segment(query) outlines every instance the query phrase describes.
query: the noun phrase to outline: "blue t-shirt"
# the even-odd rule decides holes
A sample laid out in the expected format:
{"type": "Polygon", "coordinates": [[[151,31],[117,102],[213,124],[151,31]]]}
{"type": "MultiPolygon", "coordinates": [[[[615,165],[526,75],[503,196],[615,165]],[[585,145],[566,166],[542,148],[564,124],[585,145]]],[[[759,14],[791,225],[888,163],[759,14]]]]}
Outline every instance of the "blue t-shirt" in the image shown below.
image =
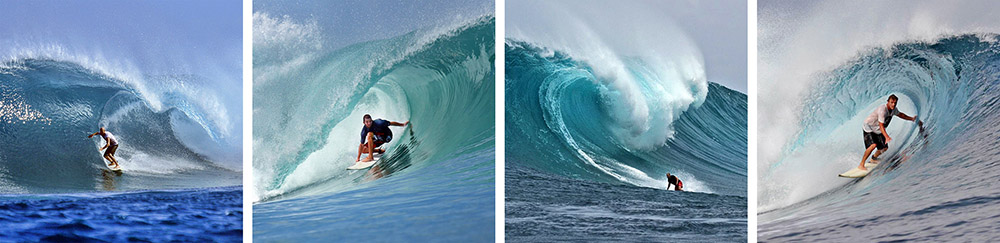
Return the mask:
{"type": "Polygon", "coordinates": [[[374,119],[371,128],[363,125],[363,129],[361,133],[361,142],[362,144],[366,142],[366,137],[368,132],[373,132],[377,136],[392,136],[392,132],[390,128],[390,122],[386,120],[380,119],[374,119]]]}

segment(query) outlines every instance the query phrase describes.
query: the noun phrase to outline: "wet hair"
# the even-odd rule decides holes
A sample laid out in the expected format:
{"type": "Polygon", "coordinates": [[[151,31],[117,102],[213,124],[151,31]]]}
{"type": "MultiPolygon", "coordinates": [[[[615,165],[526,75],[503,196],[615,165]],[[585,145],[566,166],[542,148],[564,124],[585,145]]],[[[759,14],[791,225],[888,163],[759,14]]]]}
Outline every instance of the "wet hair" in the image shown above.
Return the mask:
{"type": "Polygon", "coordinates": [[[365,114],[363,117],[363,122],[364,120],[368,120],[372,119],[370,115],[371,114],[365,114]]]}
{"type": "Polygon", "coordinates": [[[887,101],[896,100],[898,101],[898,97],[893,94],[892,94],[888,97],[887,101]]]}

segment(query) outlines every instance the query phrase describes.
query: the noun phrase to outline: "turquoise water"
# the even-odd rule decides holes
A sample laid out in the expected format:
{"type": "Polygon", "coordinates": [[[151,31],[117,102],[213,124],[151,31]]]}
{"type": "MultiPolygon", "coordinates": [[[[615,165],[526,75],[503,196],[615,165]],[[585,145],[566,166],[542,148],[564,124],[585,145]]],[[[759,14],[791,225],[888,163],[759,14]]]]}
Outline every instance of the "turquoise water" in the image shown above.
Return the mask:
{"type": "Polygon", "coordinates": [[[290,57],[275,54],[284,48],[255,50],[254,113],[255,154],[254,159],[255,182],[254,227],[255,240],[287,240],[326,238],[347,241],[372,240],[438,240],[455,239],[486,240],[494,238],[494,115],[494,16],[483,16],[454,23],[420,29],[400,36],[355,44],[329,52],[305,53],[292,59],[308,60],[291,64],[277,60],[290,57]],[[394,136],[380,162],[368,170],[350,171],[344,169],[354,163],[364,114],[397,122],[411,121],[408,127],[392,127],[394,136]],[[394,229],[392,234],[384,233],[387,228],[394,229]]]}
{"type": "Polygon", "coordinates": [[[617,80],[610,80],[598,73],[600,63],[579,60],[570,54],[515,40],[508,40],[506,47],[506,103],[505,238],[512,241],[560,241],[564,240],[635,241],[705,240],[712,241],[738,241],[746,238],[747,96],[715,83],[706,83],[704,91],[697,80],[673,80],[659,71],[671,68],[645,62],[640,58],[627,59],[625,69],[631,78],[616,76],[617,80]],[[684,182],[686,192],[667,190],[666,172],[676,175],[684,182]],[[653,107],[640,122],[620,118],[630,116],[619,109],[641,110],[641,107],[653,107]],[[704,95],[687,104],[673,99],[687,94],[696,97],[703,91],[704,95]],[[639,88],[633,97],[618,89],[630,86],[639,88]],[[637,135],[628,130],[643,131],[637,135]],[[622,85],[615,82],[631,82],[622,85]]]}

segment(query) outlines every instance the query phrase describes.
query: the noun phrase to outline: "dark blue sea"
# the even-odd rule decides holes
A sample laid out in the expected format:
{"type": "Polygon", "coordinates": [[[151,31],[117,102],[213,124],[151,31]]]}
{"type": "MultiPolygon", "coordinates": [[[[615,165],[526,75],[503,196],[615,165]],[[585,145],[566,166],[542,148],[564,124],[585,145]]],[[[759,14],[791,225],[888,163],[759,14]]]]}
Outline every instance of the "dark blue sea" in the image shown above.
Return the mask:
{"type": "Polygon", "coordinates": [[[167,81],[199,82],[196,75],[147,76],[140,80],[130,80],[104,72],[93,64],[50,58],[13,58],[0,63],[0,193],[0,241],[240,241],[242,232],[242,174],[239,162],[227,159],[238,157],[241,152],[231,150],[241,139],[221,131],[228,129],[212,125],[214,115],[194,105],[191,96],[175,91],[157,95],[153,90],[160,87],[143,86],[141,82],[155,83],[167,81]],[[115,156],[123,169],[121,174],[108,171],[99,149],[106,143],[98,137],[87,138],[102,126],[115,135],[120,143],[115,156]]]}
{"type": "Polygon", "coordinates": [[[101,242],[139,241],[242,242],[242,188],[238,186],[227,187],[171,190],[154,190],[127,192],[101,192],[62,194],[6,195],[0,196],[0,241],[36,242],[41,241],[101,242]]]}

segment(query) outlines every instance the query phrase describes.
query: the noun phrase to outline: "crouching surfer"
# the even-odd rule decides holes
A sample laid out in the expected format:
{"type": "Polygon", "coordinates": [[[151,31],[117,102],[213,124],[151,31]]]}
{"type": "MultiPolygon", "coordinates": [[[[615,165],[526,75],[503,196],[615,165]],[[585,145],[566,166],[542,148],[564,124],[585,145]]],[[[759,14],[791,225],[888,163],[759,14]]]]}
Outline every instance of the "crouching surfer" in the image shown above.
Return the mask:
{"type": "Polygon", "coordinates": [[[683,185],[682,181],[675,176],[670,174],[671,173],[667,173],[668,183],[667,189],[669,190],[671,185],[673,185],[675,191],[683,191],[683,185]]]}
{"type": "Polygon", "coordinates": [[[374,152],[384,153],[384,150],[377,150],[376,148],[392,140],[392,132],[388,126],[405,126],[409,124],[409,120],[403,123],[389,121],[382,119],[377,119],[373,120],[369,114],[365,114],[363,118],[364,126],[361,133],[361,143],[358,148],[358,153],[356,161],[367,162],[374,161],[374,152]],[[363,153],[369,154],[369,156],[363,159],[360,158],[363,153]]]}

